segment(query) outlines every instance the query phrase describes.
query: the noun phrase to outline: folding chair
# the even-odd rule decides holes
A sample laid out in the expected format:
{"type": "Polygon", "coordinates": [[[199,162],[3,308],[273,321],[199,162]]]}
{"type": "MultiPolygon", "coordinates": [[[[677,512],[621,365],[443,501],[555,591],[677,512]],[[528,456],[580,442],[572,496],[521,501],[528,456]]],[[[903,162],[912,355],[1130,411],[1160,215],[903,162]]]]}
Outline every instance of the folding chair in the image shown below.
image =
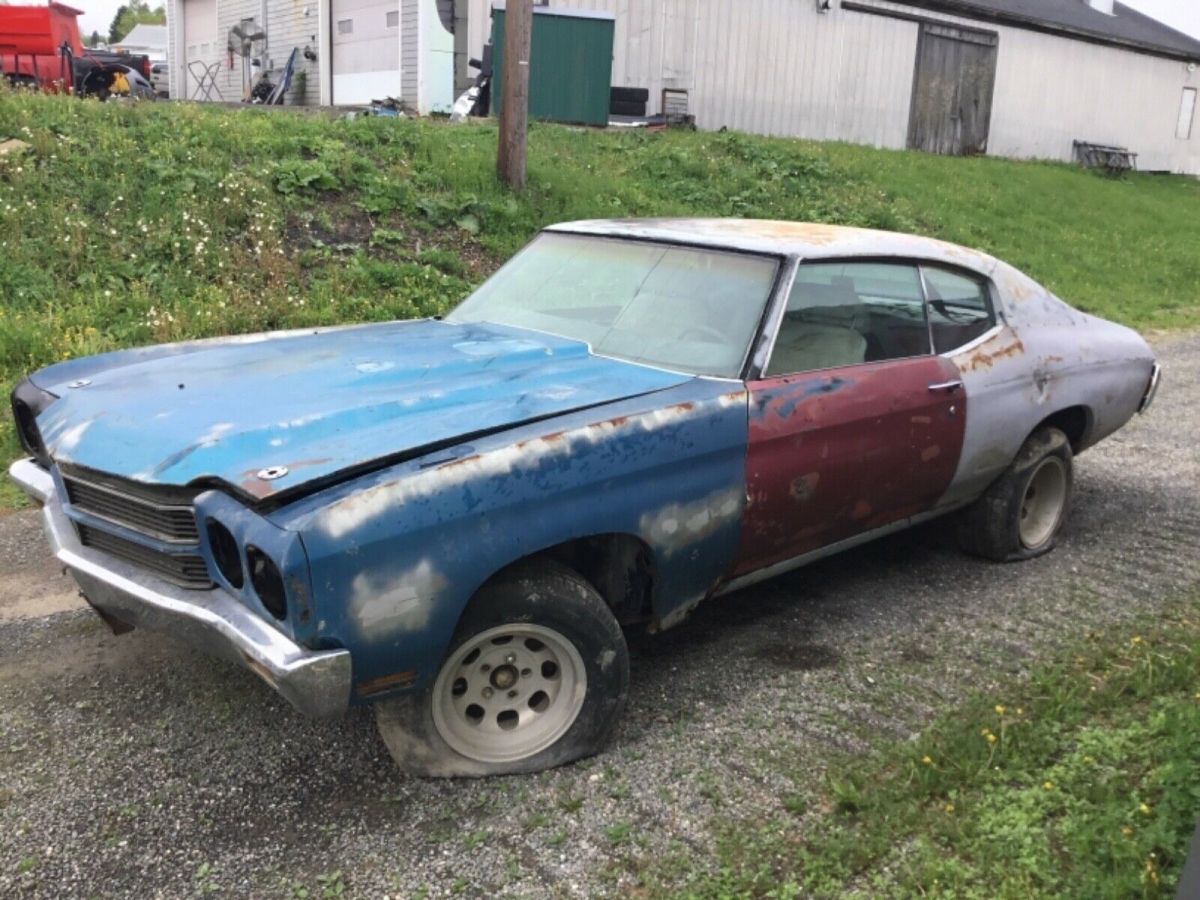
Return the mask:
{"type": "Polygon", "coordinates": [[[194,60],[188,63],[188,70],[197,81],[197,86],[189,99],[213,101],[212,92],[216,91],[217,100],[224,101],[223,95],[215,80],[219,73],[221,65],[220,61],[207,64],[199,60],[194,60]],[[203,91],[204,97],[200,96],[203,91]]]}

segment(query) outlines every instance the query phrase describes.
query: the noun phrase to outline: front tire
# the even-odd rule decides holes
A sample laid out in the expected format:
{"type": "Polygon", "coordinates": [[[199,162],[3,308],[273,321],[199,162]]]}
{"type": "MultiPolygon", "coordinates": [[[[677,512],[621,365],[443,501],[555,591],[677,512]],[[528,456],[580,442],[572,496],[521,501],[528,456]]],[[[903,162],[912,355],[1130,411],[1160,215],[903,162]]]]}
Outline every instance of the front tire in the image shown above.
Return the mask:
{"type": "Polygon", "coordinates": [[[610,740],[625,704],[629,681],[628,651],[619,625],[594,587],[570,569],[548,561],[521,567],[482,588],[467,608],[436,676],[420,693],[384,700],[376,705],[376,720],[381,735],[398,767],[411,774],[438,777],[498,775],[541,771],[596,753],[610,740]]]}
{"type": "Polygon", "coordinates": [[[1069,441],[1063,432],[1056,428],[1046,427],[1036,431],[1027,440],[1008,469],[963,515],[960,542],[965,551],[995,561],[1013,561],[1033,558],[1052,550],[1069,512],[1073,487],[1073,456],[1069,441]]]}

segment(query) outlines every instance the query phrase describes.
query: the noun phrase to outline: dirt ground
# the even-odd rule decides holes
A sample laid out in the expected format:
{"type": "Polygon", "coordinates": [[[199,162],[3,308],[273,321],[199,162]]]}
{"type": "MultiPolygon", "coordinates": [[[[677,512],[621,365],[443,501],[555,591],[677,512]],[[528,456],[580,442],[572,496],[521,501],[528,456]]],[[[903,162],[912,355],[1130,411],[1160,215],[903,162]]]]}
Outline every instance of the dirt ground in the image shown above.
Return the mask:
{"type": "Polygon", "coordinates": [[[282,897],[311,896],[590,896],[630,892],[644,863],[666,852],[686,853],[696,867],[709,865],[714,824],[782,813],[783,796],[813,789],[831,755],[907,738],[954,699],[1025,668],[1034,658],[1099,626],[1153,610],[1200,581],[1200,334],[1162,340],[1156,345],[1167,374],[1154,410],[1078,460],[1075,510],[1058,551],[1026,564],[994,565],[963,557],[954,547],[952,525],[937,523],[872,544],[702,607],[686,624],[657,638],[633,637],[633,686],[626,722],[615,746],[595,760],[531,777],[459,782],[409,780],[394,772],[368,712],[359,710],[332,724],[302,719],[249,673],[200,655],[169,637],[140,632],[115,638],[82,604],[47,555],[34,512],[0,516],[0,896],[180,896],[210,893],[282,897]]]}

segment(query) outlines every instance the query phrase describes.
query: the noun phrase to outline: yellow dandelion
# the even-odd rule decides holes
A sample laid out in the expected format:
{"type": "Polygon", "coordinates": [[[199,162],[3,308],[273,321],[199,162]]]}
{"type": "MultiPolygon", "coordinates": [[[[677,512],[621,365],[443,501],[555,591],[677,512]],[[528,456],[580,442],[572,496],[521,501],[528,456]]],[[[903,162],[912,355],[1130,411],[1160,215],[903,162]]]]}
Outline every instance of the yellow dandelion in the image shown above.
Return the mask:
{"type": "Polygon", "coordinates": [[[1023,715],[1023,708],[1019,707],[1016,710],[1016,715],[1021,716],[1023,715]]]}
{"type": "Polygon", "coordinates": [[[1134,635],[1131,639],[1131,645],[1137,645],[1143,643],[1143,637],[1134,635]]]}
{"type": "Polygon", "coordinates": [[[986,737],[987,742],[990,744],[995,743],[997,739],[996,735],[989,733],[986,737]]]}
{"type": "Polygon", "coordinates": [[[1043,785],[1044,790],[1050,791],[1054,789],[1054,784],[1050,781],[1046,781],[1043,785]]]}
{"type": "Polygon", "coordinates": [[[929,766],[933,765],[933,761],[931,757],[927,755],[924,755],[921,760],[922,764],[929,766]]]}
{"type": "Polygon", "coordinates": [[[994,708],[995,713],[999,716],[1003,716],[1006,712],[1006,708],[1002,705],[996,705],[994,708]]]}
{"type": "Polygon", "coordinates": [[[948,814],[954,813],[955,807],[953,803],[946,803],[944,807],[944,811],[948,814]]]}
{"type": "Polygon", "coordinates": [[[1143,802],[1138,807],[1140,813],[1144,815],[1151,815],[1152,809],[1149,805],[1143,802]]]}
{"type": "Polygon", "coordinates": [[[985,727],[980,730],[980,735],[985,737],[991,733],[989,729],[985,727]]]}
{"type": "Polygon", "coordinates": [[[1127,825],[1123,825],[1120,830],[1122,834],[1126,837],[1131,837],[1134,833],[1132,828],[1127,825]]]}

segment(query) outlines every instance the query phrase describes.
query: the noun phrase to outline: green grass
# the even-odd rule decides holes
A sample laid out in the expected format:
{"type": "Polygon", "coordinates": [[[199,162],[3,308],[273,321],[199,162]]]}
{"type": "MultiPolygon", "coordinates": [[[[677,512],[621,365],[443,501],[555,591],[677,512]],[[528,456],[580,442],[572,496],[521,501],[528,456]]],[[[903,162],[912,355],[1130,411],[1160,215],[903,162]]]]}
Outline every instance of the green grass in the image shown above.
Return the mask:
{"type": "MultiPolygon", "coordinates": [[[[531,131],[528,192],[518,197],[499,187],[494,177],[495,125],[364,118],[176,104],[108,105],[0,90],[0,137],[28,141],[30,152],[0,157],[0,382],[7,385],[49,362],[124,346],[271,328],[435,314],[452,304],[541,227],[557,220],[603,216],[704,215],[810,220],[922,232],[980,247],[1016,263],[1079,307],[1146,329],[1200,324],[1199,183],[1191,179],[1139,176],[1112,181],[1064,166],[943,158],[724,133],[612,133],[536,125],[531,131]]],[[[0,427],[0,461],[20,452],[7,417],[0,427]]],[[[10,488],[0,488],[0,505],[15,502],[10,488]]]]}
{"type": "Polygon", "coordinates": [[[914,896],[1003,898],[1074,897],[1087,899],[1173,896],[1200,807],[1200,596],[1138,630],[1127,626],[1090,637],[1085,645],[997,692],[977,696],[943,715],[915,742],[891,745],[869,758],[845,758],[832,766],[810,817],[802,805],[775,819],[724,825],[717,874],[694,875],[680,886],[678,862],[653,864],[642,876],[654,893],[685,893],[695,896],[914,896]]]}

